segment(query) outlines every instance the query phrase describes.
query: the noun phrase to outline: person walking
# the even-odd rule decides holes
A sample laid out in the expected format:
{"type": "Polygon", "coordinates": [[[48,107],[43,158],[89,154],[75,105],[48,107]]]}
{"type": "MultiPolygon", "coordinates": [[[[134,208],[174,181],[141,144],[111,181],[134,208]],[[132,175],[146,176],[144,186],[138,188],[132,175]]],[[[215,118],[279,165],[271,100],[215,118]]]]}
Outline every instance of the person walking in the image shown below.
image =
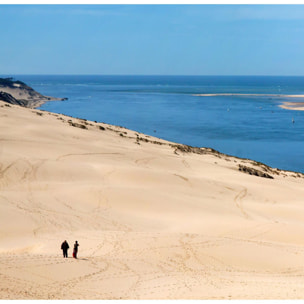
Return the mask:
{"type": "Polygon", "coordinates": [[[75,241],[73,252],[73,257],[77,259],[78,247],[79,245],[77,241],[75,241]]]}
{"type": "Polygon", "coordinates": [[[61,248],[63,252],[63,256],[64,258],[68,258],[68,252],[69,246],[66,240],[61,244],[61,248]]]}

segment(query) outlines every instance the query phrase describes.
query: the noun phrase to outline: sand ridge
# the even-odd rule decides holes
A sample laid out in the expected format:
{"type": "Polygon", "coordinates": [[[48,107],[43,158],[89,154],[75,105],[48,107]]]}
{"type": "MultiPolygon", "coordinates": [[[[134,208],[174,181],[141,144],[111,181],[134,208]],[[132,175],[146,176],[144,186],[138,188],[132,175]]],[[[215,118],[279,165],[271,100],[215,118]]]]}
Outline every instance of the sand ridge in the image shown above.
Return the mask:
{"type": "Polygon", "coordinates": [[[304,184],[303,174],[278,170],[259,163],[221,154],[211,149],[201,149],[180,145],[115,126],[83,120],[43,111],[28,109],[0,102],[0,293],[0,299],[302,299],[304,294],[303,198],[304,184]],[[60,245],[65,238],[70,244],[69,259],[63,259],[60,245]],[[78,260],[72,259],[72,246],[76,239],[80,243],[78,260]],[[261,177],[260,172],[269,174],[272,178],[261,177]]]}

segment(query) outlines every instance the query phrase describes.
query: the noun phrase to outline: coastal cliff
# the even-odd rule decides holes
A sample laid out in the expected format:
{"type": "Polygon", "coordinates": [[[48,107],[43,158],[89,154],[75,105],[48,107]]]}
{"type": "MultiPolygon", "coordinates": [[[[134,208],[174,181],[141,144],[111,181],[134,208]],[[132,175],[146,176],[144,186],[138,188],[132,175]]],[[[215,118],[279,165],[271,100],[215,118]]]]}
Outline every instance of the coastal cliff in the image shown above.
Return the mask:
{"type": "Polygon", "coordinates": [[[60,98],[45,96],[39,93],[32,88],[21,81],[14,81],[13,78],[0,78],[0,100],[8,103],[18,105],[29,108],[36,108],[40,106],[44,103],[48,101],[55,100],[66,100],[66,98],[60,98]]]}

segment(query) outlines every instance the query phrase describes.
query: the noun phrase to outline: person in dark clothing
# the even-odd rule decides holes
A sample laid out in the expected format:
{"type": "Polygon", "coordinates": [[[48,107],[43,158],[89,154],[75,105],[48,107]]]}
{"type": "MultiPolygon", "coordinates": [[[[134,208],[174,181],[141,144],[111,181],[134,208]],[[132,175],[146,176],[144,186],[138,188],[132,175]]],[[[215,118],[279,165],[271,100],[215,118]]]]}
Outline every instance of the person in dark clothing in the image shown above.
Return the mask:
{"type": "Polygon", "coordinates": [[[68,252],[69,246],[66,240],[62,243],[61,248],[63,251],[63,256],[64,258],[68,258],[68,252]]]}
{"type": "Polygon", "coordinates": [[[75,241],[73,253],[73,257],[77,259],[78,247],[79,245],[77,241],[75,241]]]}

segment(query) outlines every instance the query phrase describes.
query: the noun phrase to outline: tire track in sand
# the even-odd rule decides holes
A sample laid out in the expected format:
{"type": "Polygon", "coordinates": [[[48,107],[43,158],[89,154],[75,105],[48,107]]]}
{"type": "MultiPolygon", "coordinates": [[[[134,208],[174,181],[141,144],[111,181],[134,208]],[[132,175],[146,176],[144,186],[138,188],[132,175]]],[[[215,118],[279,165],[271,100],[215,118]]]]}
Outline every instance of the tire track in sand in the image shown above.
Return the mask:
{"type": "Polygon", "coordinates": [[[244,210],[243,205],[243,200],[247,195],[247,188],[243,188],[234,198],[234,201],[236,205],[236,206],[241,212],[244,217],[248,219],[249,217],[248,213],[244,210]]]}

